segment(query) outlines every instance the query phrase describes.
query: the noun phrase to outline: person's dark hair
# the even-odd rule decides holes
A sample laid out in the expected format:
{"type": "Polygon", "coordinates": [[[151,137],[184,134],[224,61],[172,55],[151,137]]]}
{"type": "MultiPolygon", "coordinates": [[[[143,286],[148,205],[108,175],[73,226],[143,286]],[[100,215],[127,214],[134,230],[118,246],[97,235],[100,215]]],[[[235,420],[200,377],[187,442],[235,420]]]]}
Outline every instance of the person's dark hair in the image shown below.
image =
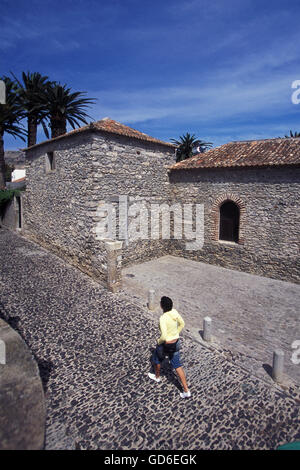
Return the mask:
{"type": "Polygon", "coordinates": [[[173,304],[173,302],[169,297],[163,296],[161,299],[160,303],[161,307],[162,308],[164,312],[168,312],[168,311],[172,310],[173,304]]]}

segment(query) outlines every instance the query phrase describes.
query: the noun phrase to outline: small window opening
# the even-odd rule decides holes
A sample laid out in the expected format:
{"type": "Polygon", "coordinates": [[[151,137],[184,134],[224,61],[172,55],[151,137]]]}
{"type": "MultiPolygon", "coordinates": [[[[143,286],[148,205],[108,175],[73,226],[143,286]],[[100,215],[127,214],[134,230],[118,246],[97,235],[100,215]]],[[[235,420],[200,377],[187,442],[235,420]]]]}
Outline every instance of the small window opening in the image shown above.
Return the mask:
{"type": "Polygon", "coordinates": [[[239,208],[234,202],[230,201],[226,201],[221,205],[220,210],[220,224],[219,239],[225,241],[229,241],[233,242],[238,243],[239,237],[239,225],[240,213],[239,208]]]}
{"type": "Polygon", "coordinates": [[[54,152],[47,152],[46,161],[46,170],[47,172],[55,170],[56,166],[55,163],[55,159],[54,152]]]}

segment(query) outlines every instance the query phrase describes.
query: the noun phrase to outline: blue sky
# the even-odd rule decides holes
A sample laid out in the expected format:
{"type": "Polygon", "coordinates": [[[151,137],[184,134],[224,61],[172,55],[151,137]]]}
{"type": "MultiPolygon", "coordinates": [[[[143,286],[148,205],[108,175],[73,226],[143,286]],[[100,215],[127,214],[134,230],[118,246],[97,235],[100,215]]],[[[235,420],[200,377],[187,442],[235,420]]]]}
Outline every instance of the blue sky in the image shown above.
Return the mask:
{"type": "MultiPolygon", "coordinates": [[[[216,146],[230,141],[276,137],[286,134],[290,129],[300,131],[300,106],[292,103],[292,82],[300,79],[300,2],[291,0],[280,1],[251,0],[150,0],[27,0],[0,0],[0,75],[7,75],[11,71],[19,77],[22,71],[37,71],[71,87],[75,91],[86,91],[89,97],[97,98],[97,103],[90,108],[89,113],[94,120],[110,117],[155,137],[167,141],[189,132],[204,140],[211,141],[216,146]]],[[[24,147],[24,142],[5,136],[5,149],[24,147]]],[[[46,139],[40,129],[38,136],[39,141],[46,139]]]]}

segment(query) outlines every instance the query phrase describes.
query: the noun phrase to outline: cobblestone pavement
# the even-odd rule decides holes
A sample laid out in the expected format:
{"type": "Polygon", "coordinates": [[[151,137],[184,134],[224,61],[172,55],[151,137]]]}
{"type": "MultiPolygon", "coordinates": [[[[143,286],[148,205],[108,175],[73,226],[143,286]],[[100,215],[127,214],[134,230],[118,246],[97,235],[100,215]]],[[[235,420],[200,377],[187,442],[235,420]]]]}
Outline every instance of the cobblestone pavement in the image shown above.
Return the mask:
{"type": "Polygon", "coordinates": [[[158,335],[156,319],[146,309],[135,304],[127,293],[111,294],[88,277],[38,246],[1,228],[0,233],[1,266],[0,271],[0,315],[20,332],[38,361],[46,393],[47,407],[46,449],[175,449],[272,449],[280,445],[300,438],[299,421],[300,398],[298,388],[291,386],[282,388],[256,378],[230,361],[223,353],[210,350],[199,343],[185,331],[183,335],[183,361],[193,398],[182,400],[179,395],[180,386],[166,362],[163,368],[161,384],[152,383],[148,378],[150,352],[158,335]]]}
{"type": "MultiPolygon", "coordinates": [[[[300,365],[292,362],[292,355],[295,351],[292,347],[293,342],[300,339],[300,285],[249,274],[172,256],[165,256],[161,258],[123,269],[124,290],[131,294],[142,305],[146,306],[148,289],[155,289],[157,305],[161,295],[169,295],[186,321],[187,328],[196,340],[202,340],[203,317],[212,317],[213,333],[213,346],[219,349],[226,349],[233,359],[254,374],[267,380],[271,380],[268,373],[273,361],[273,352],[277,349],[282,349],[285,354],[285,373],[300,385],[300,365]]],[[[159,307],[152,315],[159,316],[159,307]]]]}

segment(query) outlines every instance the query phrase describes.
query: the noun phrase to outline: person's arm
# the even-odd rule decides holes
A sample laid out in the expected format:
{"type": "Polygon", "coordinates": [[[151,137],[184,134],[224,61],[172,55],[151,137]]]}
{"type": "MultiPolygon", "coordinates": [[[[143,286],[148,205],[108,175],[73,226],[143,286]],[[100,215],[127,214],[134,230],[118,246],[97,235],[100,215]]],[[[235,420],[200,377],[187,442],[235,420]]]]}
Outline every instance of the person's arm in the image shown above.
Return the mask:
{"type": "Polygon", "coordinates": [[[178,316],[177,320],[178,324],[178,332],[179,334],[184,327],[185,325],[185,323],[183,319],[179,313],[178,316]]]}
{"type": "Polygon", "coordinates": [[[160,345],[166,341],[167,333],[166,319],[165,318],[163,314],[160,318],[160,327],[161,335],[157,342],[158,342],[158,345],[160,345]]]}

